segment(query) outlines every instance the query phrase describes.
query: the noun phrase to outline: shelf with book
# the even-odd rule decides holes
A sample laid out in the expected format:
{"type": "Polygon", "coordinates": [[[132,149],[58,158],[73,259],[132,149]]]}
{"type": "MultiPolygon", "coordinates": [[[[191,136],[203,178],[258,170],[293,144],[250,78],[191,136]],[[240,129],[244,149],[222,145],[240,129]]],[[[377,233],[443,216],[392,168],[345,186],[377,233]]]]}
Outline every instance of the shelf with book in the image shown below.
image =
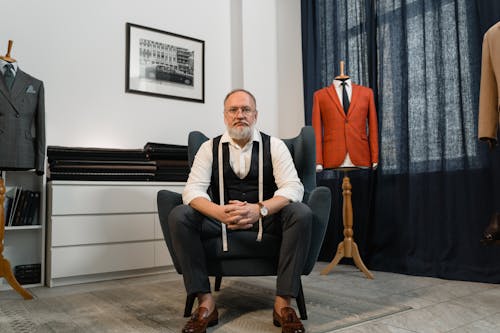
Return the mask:
{"type": "MultiPolygon", "coordinates": [[[[37,175],[34,171],[3,171],[4,179],[6,189],[4,201],[4,209],[5,227],[3,256],[9,261],[17,280],[24,288],[44,285],[45,238],[45,197],[44,193],[45,177],[37,175]],[[36,278],[33,277],[33,267],[36,267],[36,278]],[[30,276],[25,275],[29,272],[30,276]]],[[[4,279],[0,279],[0,290],[10,289],[10,285],[4,279]]]]}
{"type": "Polygon", "coordinates": [[[23,230],[38,229],[42,229],[42,226],[40,225],[26,225],[22,226],[6,226],[5,229],[6,231],[13,230],[23,230]]]}

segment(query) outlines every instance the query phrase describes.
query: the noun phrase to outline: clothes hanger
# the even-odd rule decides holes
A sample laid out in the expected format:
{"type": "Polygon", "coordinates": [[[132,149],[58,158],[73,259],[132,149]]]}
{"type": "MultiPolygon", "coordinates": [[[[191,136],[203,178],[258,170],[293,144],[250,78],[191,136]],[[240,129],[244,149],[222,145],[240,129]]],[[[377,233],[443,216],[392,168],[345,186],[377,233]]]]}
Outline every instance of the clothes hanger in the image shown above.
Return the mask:
{"type": "Polygon", "coordinates": [[[7,52],[5,56],[0,56],[0,59],[6,61],[10,63],[16,62],[16,60],[15,59],[10,57],[11,50],[12,48],[13,42],[14,41],[10,40],[8,42],[8,48],[7,52]]]}
{"type": "Polygon", "coordinates": [[[339,80],[344,81],[350,78],[349,76],[344,74],[344,61],[340,61],[340,74],[334,78],[337,80],[339,80]]]}

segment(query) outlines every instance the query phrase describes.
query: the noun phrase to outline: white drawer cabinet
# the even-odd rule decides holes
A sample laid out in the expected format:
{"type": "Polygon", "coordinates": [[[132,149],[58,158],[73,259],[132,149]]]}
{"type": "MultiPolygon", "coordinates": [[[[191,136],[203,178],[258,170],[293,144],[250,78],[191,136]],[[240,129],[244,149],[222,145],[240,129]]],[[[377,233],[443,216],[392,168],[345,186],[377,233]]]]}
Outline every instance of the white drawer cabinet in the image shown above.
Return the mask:
{"type": "Polygon", "coordinates": [[[172,268],[172,262],[164,241],[157,213],[156,197],[159,190],[167,189],[181,193],[185,183],[163,182],[95,182],[73,181],[48,181],[47,259],[46,280],[49,286],[85,282],[155,273],[172,268]]]}

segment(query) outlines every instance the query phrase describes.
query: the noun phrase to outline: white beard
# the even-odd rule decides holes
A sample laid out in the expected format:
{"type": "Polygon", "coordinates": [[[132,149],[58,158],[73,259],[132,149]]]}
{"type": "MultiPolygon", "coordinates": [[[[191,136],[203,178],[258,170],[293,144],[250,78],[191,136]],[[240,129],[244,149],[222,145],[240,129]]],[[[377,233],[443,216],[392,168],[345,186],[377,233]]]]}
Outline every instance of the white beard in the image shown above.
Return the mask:
{"type": "Polygon", "coordinates": [[[229,127],[227,125],[227,129],[230,137],[235,140],[239,140],[250,139],[252,135],[253,131],[253,126],[246,126],[241,128],[229,127]]]}

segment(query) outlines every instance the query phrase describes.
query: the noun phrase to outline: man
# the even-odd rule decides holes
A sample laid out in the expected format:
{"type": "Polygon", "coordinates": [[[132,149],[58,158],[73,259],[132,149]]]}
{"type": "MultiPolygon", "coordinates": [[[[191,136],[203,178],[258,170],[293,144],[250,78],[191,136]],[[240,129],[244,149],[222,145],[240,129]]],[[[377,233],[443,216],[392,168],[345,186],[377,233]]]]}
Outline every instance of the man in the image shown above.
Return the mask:
{"type": "Polygon", "coordinates": [[[205,332],[206,327],[218,324],[218,314],[210,288],[205,259],[205,255],[201,239],[215,235],[223,237],[224,251],[231,251],[227,246],[227,239],[235,231],[250,229],[257,231],[257,242],[262,236],[262,232],[279,234],[282,239],[277,274],[277,285],[273,316],[274,325],[282,327],[282,332],[306,332],[291,305],[291,299],[298,294],[300,277],[308,251],[311,234],[312,213],[308,207],[301,202],[304,191],[289,151],[283,141],[259,132],[254,128],[257,120],[256,100],[250,92],[242,89],[230,91],[224,101],[224,120],[227,130],[223,135],[203,143],[195,157],[183,195],[184,205],[177,206],[170,214],[168,222],[175,251],[179,256],[184,282],[188,295],[197,295],[198,307],[181,332],[205,332]]]}

